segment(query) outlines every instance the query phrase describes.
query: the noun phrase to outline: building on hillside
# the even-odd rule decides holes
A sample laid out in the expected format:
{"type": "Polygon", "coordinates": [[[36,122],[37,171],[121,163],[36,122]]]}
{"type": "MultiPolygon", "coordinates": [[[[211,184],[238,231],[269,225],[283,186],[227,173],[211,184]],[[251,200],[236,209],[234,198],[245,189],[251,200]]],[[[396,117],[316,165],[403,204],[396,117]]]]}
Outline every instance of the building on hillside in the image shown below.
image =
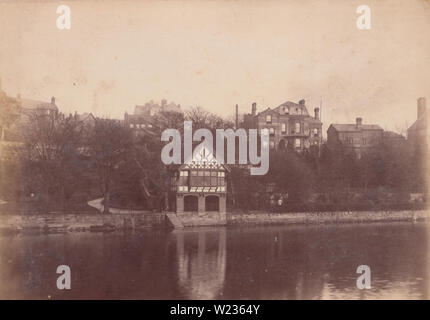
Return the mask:
{"type": "Polygon", "coordinates": [[[268,108],[257,114],[257,107],[256,103],[252,103],[252,110],[250,114],[244,115],[243,127],[247,129],[261,129],[268,128],[270,137],[270,148],[275,149],[288,147],[297,151],[302,151],[314,146],[320,147],[322,140],[322,124],[319,113],[319,108],[314,108],[314,116],[310,115],[305,104],[305,100],[301,100],[297,103],[288,101],[273,109],[268,108]]]}
{"type": "Polygon", "coordinates": [[[1,130],[0,141],[15,141],[20,140],[21,131],[26,124],[35,116],[57,117],[59,110],[55,101],[55,97],[52,97],[50,102],[21,98],[20,93],[15,97],[9,97],[2,88],[0,78],[0,100],[1,108],[7,108],[7,112],[9,121],[4,123],[0,123],[1,130]]]}
{"type": "Polygon", "coordinates": [[[161,100],[161,104],[155,103],[151,100],[143,105],[136,105],[135,109],[133,114],[128,114],[127,111],[124,115],[124,124],[132,129],[137,133],[143,132],[152,131],[155,124],[156,117],[163,113],[182,113],[180,105],[173,102],[168,104],[166,99],[161,100]]]}
{"type": "Polygon", "coordinates": [[[156,115],[161,112],[176,112],[180,113],[181,112],[181,108],[179,104],[178,105],[173,102],[172,102],[168,104],[167,100],[163,99],[160,104],[156,103],[152,101],[148,102],[143,105],[137,105],[135,106],[134,115],[144,117],[148,119],[146,120],[149,120],[156,115]]]}
{"type": "Polygon", "coordinates": [[[383,145],[391,147],[395,149],[396,148],[403,148],[407,146],[407,142],[405,137],[402,135],[392,131],[384,131],[383,134],[383,145]]]}
{"type": "Polygon", "coordinates": [[[171,190],[174,197],[174,206],[178,215],[193,212],[203,215],[209,212],[218,212],[222,214],[226,214],[226,202],[227,188],[226,175],[229,170],[225,165],[219,163],[208,149],[199,145],[194,152],[193,158],[189,161],[185,161],[185,163],[175,168],[171,177],[171,190]]]}
{"type": "Polygon", "coordinates": [[[51,97],[50,102],[38,101],[40,100],[26,99],[22,98],[18,94],[17,98],[19,102],[22,109],[22,114],[29,116],[45,116],[54,117],[58,116],[59,109],[55,101],[55,97],[51,97]]]}
{"type": "Polygon", "coordinates": [[[417,120],[408,128],[407,133],[407,140],[413,154],[419,156],[419,162],[415,164],[420,166],[424,176],[424,180],[425,189],[427,189],[427,197],[430,197],[430,148],[430,114],[426,108],[426,100],[424,97],[420,97],[417,101],[417,120]]]}
{"type": "Polygon", "coordinates": [[[407,139],[409,144],[413,149],[420,148],[427,151],[430,145],[430,124],[429,126],[430,118],[430,113],[426,109],[426,100],[424,97],[420,97],[417,101],[417,120],[408,128],[407,133],[407,139]]]}
{"type": "Polygon", "coordinates": [[[383,130],[379,125],[371,124],[362,124],[362,118],[358,117],[355,124],[331,124],[327,131],[327,145],[330,150],[342,150],[343,154],[353,154],[359,158],[366,152],[381,146],[383,142],[383,130]]]}
{"type": "Polygon", "coordinates": [[[8,96],[2,88],[0,78],[0,141],[11,141],[18,140],[17,138],[19,135],[19,130],[18,126],[20,121],[21,115],[21,110],[20,105],[17,98],[12,97],[8,96]]]}

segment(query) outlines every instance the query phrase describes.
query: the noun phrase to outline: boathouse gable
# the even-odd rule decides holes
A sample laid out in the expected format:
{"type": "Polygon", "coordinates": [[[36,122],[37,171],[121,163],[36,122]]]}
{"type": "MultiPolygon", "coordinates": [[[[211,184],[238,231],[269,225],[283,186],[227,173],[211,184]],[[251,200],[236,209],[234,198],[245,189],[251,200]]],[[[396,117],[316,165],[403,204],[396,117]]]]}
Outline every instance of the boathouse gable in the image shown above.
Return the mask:
{"type": "Polygon", "coordinates": [[[194,150],[192,159],[187,159],[183,165],[179,166],[175,173],[175,177],[173,187],[175,193],[176,203],[176,213],[179,214],[190,212],[196,212],[200,215],[210,212],[226,213],[226,203],[227,183],[226,176],[229,170],[226,166],[217,161],[213,154],[204,146],[197,146],[196,150],[194,150]]]}

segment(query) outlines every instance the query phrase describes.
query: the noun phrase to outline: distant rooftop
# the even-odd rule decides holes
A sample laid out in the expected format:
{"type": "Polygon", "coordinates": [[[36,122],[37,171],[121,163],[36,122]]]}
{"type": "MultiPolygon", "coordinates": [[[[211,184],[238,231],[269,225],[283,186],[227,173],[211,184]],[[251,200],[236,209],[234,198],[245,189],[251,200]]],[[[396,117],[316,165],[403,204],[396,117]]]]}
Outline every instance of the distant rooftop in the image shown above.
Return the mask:
{"type": "Polygon", "coordinates": [[[332,126],[336,131],[345,132],[359,132],[365,130],[383,130],[379,125],[371,124],[362,124],[358,125],[354,124],[331,124],[331,128],[332,126]]]}

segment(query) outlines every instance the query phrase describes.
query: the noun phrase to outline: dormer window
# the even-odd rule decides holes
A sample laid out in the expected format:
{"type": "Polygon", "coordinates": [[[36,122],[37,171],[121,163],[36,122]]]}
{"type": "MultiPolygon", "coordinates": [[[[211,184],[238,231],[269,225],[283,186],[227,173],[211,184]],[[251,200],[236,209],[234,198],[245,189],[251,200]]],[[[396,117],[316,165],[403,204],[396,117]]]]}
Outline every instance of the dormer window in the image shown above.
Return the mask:
{"type": "Polygon", "coordinates": [[[266,123],[271,123],[272,121],[272,116],[270,115],[266,115],[266,123]]]}
{"type": "Polygon", "coordinates": [[[314,137],[318,137],[318,129],[316,128],[314,128],[313,133],[314,133],[314,137]]]}

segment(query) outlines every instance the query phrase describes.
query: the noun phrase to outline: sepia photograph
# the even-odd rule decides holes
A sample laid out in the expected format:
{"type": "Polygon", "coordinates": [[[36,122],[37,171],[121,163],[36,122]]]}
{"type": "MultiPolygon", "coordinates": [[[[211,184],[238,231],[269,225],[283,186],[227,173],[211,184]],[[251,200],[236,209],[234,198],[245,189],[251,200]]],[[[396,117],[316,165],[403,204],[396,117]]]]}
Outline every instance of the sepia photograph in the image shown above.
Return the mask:
{"type": "Polygon", "coordinates": [[[315,300],[430,300],[430,291],[430,104],[430,0],[82,0],[0,0],[0,300],[120,300],[165,301],[158,306],[160,315],[189,319],[227,316],[268,318],[266,301],[315,300]]]}

